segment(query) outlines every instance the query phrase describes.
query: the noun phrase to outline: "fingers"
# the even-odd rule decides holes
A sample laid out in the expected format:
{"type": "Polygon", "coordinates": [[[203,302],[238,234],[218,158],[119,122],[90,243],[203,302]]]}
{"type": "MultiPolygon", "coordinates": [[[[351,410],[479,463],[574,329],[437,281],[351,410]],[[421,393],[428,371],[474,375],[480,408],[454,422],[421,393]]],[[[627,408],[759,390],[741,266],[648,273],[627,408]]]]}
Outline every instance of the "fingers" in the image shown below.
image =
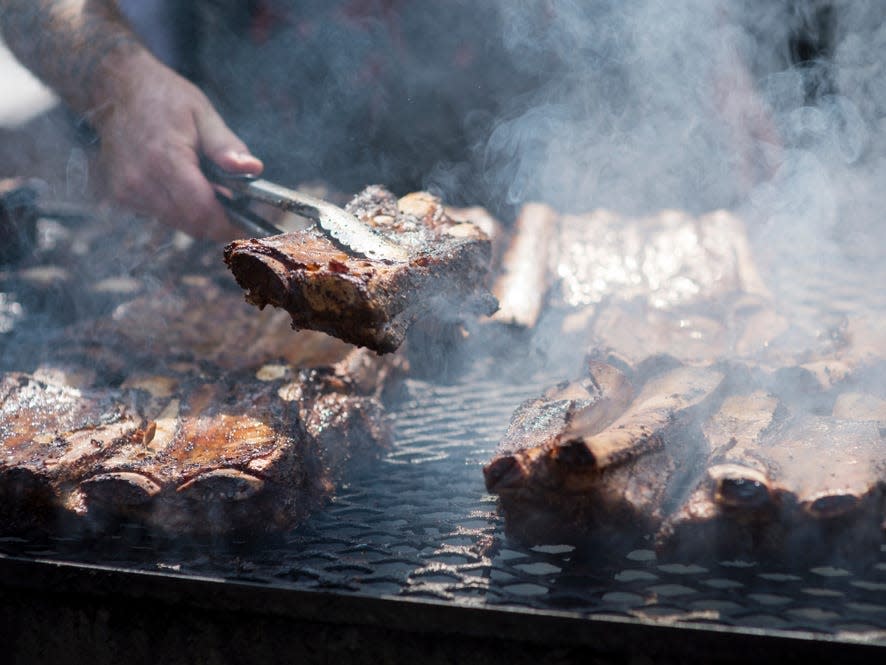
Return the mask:
{"type": "Polygon", "coordinates": [[[167,186],[166,198],[169,202],[169,208],[165,217],[167,222],[198,238],[209,238],[220,241],[227,241],[238,236],[238,231],[230,222],[226,212],[216,198],[213,188],[196,165],[188,163],[183,163],[175,181],[167,186]]]}
{"type": "Polygon", "coordinates": [[[204,94],[191,84],[166,68],[151,71],[152,85],[127,87],[98,127],[102,142],[102,160],[112,193],[118,201],[140,212],[151,215],[194,236],[228,240],[237,235],[211,185],[200,170],[199,156],[204,155],[224,169],[237,173],[261,173],[262,162],[251,155],[243,142],[227,127],[204,94]]]}
{"type": "Polygon", "coordinates": [[[251,154],[246,146],[226,125],[220,117],[212,108],[208,107],[205,111],[197,114],[195,118],[200,150],[221,168],[229,172],[259,174],[263,169],[263,163],[251,154]]]}
{"type": "Polygon", "coordinates": [[[163,169],[140,171],[131,167],[108,173],[114,199],[135,211],[157,217],[165,223],[198,238],[206,238],[221,241],[229,241],[240,233],[232,226],[224,209],[216,198],[213,188],[196,165],[185,154],[177,158],[165,162],[163,169]]]}

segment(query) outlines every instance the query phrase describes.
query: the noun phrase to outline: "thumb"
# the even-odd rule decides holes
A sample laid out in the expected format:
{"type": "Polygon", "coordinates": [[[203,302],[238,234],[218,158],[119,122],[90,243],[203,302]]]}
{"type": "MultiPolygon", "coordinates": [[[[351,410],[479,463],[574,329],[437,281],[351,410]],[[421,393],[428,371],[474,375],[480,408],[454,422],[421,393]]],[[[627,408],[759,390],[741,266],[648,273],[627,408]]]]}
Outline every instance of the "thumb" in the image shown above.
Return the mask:
{"type": "Polygon", "coordinates": [[[263,169],[262,161],[252,155],[247,147],[227,126],[221,118],[212,108],[203,113],[197,114],[195,118],[200,150],[207,157],[224,170],[236,173],[244,173],[259,174],[263,169]]]}

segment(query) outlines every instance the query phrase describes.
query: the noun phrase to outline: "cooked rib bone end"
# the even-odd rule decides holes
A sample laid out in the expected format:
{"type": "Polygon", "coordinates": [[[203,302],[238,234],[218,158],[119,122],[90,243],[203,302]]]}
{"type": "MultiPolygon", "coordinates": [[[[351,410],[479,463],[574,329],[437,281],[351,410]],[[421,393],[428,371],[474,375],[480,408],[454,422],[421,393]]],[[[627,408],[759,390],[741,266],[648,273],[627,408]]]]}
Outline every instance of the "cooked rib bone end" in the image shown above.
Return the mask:
{"type": "Polygon", "coordinates": [[[711,481],[711,492],[715,503],[723,509],[744,510],[760,510],[773,502],[769,479],[761,472],[744,466],[733,464],[721,464],[708,469],[708,475],[711,481]]]}

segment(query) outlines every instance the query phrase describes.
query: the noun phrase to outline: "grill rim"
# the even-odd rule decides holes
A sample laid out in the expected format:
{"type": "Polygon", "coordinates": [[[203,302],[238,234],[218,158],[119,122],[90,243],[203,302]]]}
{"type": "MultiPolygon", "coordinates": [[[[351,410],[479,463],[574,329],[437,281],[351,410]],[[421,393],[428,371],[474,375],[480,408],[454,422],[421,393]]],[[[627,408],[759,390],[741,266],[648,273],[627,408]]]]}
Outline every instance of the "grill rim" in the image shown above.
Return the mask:
{"type": "Polygon", "coordinates": [[[886,631],[829,635],[815,632],[675,622],[660,622],[628,617],[590,615],[574,612],[500,605],[479,607],[423,598],[369,595],[365,593],[298,589],[282,584],[269,585],[242,579],[139,570],[122,567],[0,554],[0,596],[19,591],[56,598],[69,593],[96,603],[103,598],[133,601],[151,601],[203,611],[280,617],[296,621],[399,631],[430,641],[462,636],[563,648],[589,649],[602,654],[684,659],[701,662],[732,661],[730,653],[765,662],[824,662],[822,658],[839,657],[843,663],[870,662],[886,653],[886,631]]]}

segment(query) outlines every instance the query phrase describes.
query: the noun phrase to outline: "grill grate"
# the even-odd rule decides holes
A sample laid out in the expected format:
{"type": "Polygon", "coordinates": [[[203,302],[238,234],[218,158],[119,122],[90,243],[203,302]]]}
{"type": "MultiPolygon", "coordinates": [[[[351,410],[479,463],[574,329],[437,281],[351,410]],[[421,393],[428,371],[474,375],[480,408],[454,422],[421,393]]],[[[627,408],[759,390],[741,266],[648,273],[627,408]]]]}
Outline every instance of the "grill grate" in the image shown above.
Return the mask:
{"type": "Polygon", "coordinates": [[[465,606],[530,609],[543,612],[566,611],[588,617],[629,617],[651,622],[803,631],[886,644],[886,545],[861,570],[822,566],[799,570],[746,561],[697,564],[691,561],[658,561],[654,552],[641,546],[581,557],[571,546],[516,547],[506,541],[493,498],[485,493],[480,467],[490,456],[516,404],[550,384],[550,377],[537,376],[535,381],[508,382],[492,377],[491,362],[453,384],[441,385],[410,379],[405,382],[403,399],[393,411],[398,443],[383,461],[345,486],[330,506],[293,533],[274,541],[212,544],[160,540],[136,527],[125,528],[109,542],[106,538],[85,548],[82,540],[55,539],[47,545],[6,538],[0,548],[8,553],[37,557],[60,558],[175,573],[262,582],[276,587],[384,597],[427,599],[465,606]]]}
{"type": "Polygon", "coordinates": [[[456,602],[526,607],[538,610],[567,610],[588,615],[625,616],[645,619],[820,632],[833,634],[881,632],[886,643],[886,546],[882,546],[876,561],[859,571],[825,565],[801,571],[748,561],[726,561],[702,565],[685,561],[658,561],[653,550],[638,548],[589,557],[568,546],[515,547],[506,541],[493,498],[485,494],[480,466],[488,460],[516,404],[538,393],[550,380],[514,386],[473,378],[452,386],[435,386],[413,380],[407,383],[409,398],[396,413],[398,446],[374,476],[352,485],[331,507],[302,530],[292,544],[301,550],[290,574],[300,582],[315,586],[343,585],[362,592],[422,596],[456,602]]]}
{"type": "MultiPolygon", "coordinates": [[[[451,384],[436,384],[408,378],[392,415],[396,429],[395,445],[386,458],[341,489],[332,504],[295,532],[265,542],[186,542],[166,539],[135,525],[124,525],[110,537],[85,540],[82,535],[37,541],[0,537],[0,552],[34,559],[67,560],[170,575],[170,583],[200,576],[261,583],[281,590],[326,591],[346,597],[427,599],[455,606],[529,610],[539,613],[569,612],[582,617],[626,617],[657,624],[785,630],[857,639],[886,645],[886,546],[861,567],[795,569],[759,562],[659,561],[643,543],[592,555],[564,546],[521,548],[506,541],[493,497],[486,494],[480,467],[489,459],[517,404],[567,375],[540,372],[531,380],[502,378],[499,364],[488,358],[451,384]]],[[[886,311],[883,290],[871,289],[886,268],[882,261],[832,257],[811,276],[801,269],[809,262],[782,260],[795,254],[775,248],[768,266],[782,307],[815,334],[839,326],[842,315],[886,311]]],[[[17,368],[30,336],[51,314],[61,318],[45,322],[64,325],[63,314],[97,307],[76,288],[59,300],[70,307],[22,308],[15,296],[16,281],[10,272],[0,277],[13,290],[0,296],[0,333],[8,344],[0,344],[0,365],[17,368]]],[[[142,247],[146,242],[115,242],[89,242],[91,264],[114,275],[120,259],[96,260],[103,248],[142,247]]],[[[149,252],[153,259],[132,273],[145,282],[157,281],[143,270],[167,271],[169,261],[149,252]]],[[[89,233],[102,239],[135,226],[120,223],[94,227],[89,233]]],[[[51,246],[44,261],[65,263],[67,255],[54,258],[51,246]]],[[[542,339],[539,347],[556,351],[556,345],[542,339]]],[[[192,264],[173,252],[174,263],[192,264]]]]}

